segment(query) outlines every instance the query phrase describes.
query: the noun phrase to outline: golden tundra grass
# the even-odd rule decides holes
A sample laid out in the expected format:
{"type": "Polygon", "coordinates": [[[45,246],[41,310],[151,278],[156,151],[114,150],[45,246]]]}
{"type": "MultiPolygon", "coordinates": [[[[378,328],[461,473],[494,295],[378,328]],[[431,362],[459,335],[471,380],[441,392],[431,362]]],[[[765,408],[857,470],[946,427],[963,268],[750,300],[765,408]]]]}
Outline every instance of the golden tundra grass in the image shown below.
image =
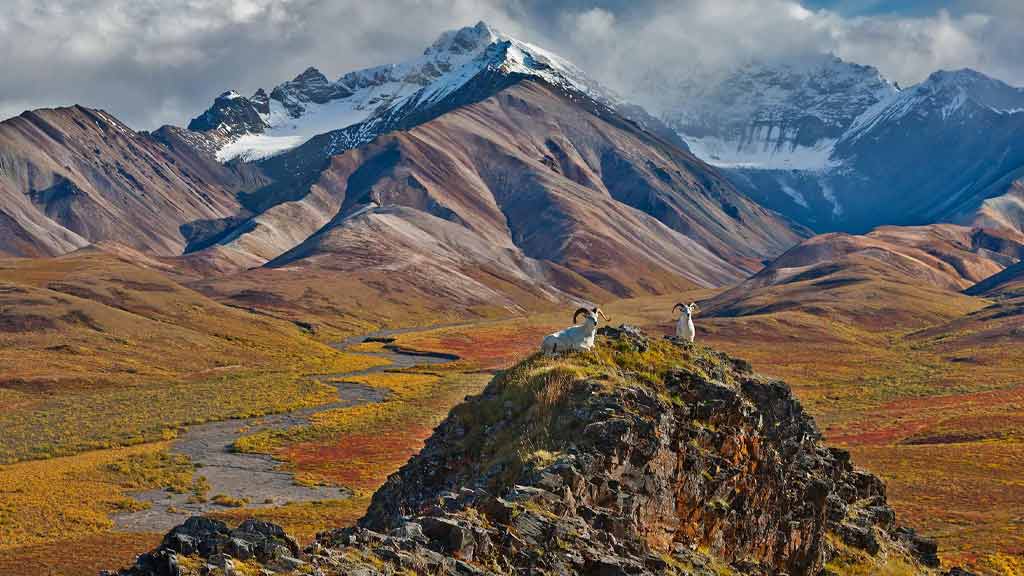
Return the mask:
{"type": "Polygon", "coordinates": [[[169,438],[183,424],[285,411],[332,401],[335,390],[309,377],[314,374],[343,372],[377,364],[377,359],[340,353],[317,341],[294,324],[221,305],[150,270],[143,269],[102,254],[85,254],[53,259],[0,261],[0,408],[0,463],[72,454],[84,450],[142,443],[169,438]]]}
{"type": "MultiPolygon", "coordinates": [[[[696,318],[699,340],[751,361],[755,369],[787,379],[831,442],[852,449],[857,463],[886,478],[900,521],[939,539],[945,565],[967,561],[987,573],[1020,573],[1019,555],[1024,549],[1019,471],[1024,420],[1024,350],[1010,338],[989,335],[999,323],[983,317],[989,301],[896,285],[829,294],[812,308],[733,318],[696,318]],[[972,322],[953,320],[975,310],[972,322]]],[[[225,306],[154,273],[96,255],[59,258],[39,268],[28,261],[0,261],[0,307],[11,317],[0,333],[0,430],[0,459],[14,460],[169,437],[181,423],[283,410],[333,398],[332,388],[305,377],[310,374],[344,372],[366,364],[367,358],[337,354],[291,323],[225,306]],[[47,420],[51,412],[67,420],[47,420]],[[52,329],[40,317],[56,321],[52,329]]],[[[384,403],[322,413],[308,426],[281,434],[263,433],[241,440],[239,447],[283,457],[302,482],[342,484],[356,489],[355,499],[269,508],[227,508],[218,515],[235,520],[251,514],[277,521],[302,535],[355,520],[363,512],[372,490],[417,450],[432,428],[463,395],[480,389],[490,376],[460,372],[504,368],[534,352],[544,334],[569,324],[568,311],[402,335],[399,344],[460,354],[462,361],[424,373],[376,374],[361,380],[392,391],[384,403]]],[[[39,513],[56,514],[71,527],[67,540],[48,544],[46,530],[19,522],[19,557],[43,559],[65,544],[98,551],[107,511],[126,503],[118,484],[51,474],[45,478],[68,484],[39,513]]],[[[330,316],[317,340],[366,331],[389,321],[385,315],[370,322],[336,313],[338,302],[304,288],[298,280],[270,307],[228,294],[217,295],[241,307],[256,306],[284,319],[298,316],[288,302],[301,301],[305,321],[330,316]]],[[[12,510],[42,497],[25,487],[26,466],[56,464],[56,469],[100,470],[124,448],[1,467],[0,542],[13,542],[12,510]]],[[[604,304],[614,323],[636,323],[655,335],[673,330],[672,303],[707,298],[709,290],[604,304]]],[[[568,378],[581,366],[548,366],[546,374],[568,378]]],[[[457,321],[425,312],[416,323],[457,321]]],[[[35,573],[63,573],[39,559],[35,573]]],[[[134,484],[131,459],[119,483],[134,484]]],[[[541,405],[556,402],[556,386],[547,391],[541,405]]],[[[153,453],[148,444],[127,449],[153,453]]],[[[134,536],[102,536],[127,542],[134,536]]],[[[546,457],[539,448],[530,457],[546,457]]]]}
{"type": "Polygon", "coordinates": [[[0,467],[0,557],[17,555],[17,550],[27,546],[43,544],[58,540],[71,540],[106,531],[112,527],[111,512],[138,510],[142,504],[127,496],[125,492],[157,488],[185,492],[194,488],[193,468],[186,460],[166,454],[167,443],[152,443],[132,447],[95,451],[43,461],[27,461],[0,467]]]}

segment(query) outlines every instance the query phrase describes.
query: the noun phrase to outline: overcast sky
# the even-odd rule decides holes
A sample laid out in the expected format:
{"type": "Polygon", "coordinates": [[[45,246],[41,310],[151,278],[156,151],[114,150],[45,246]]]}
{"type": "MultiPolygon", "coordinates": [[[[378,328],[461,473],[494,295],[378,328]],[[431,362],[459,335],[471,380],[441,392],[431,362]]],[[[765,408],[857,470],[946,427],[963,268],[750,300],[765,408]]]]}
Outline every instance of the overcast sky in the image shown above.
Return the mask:
{"type": "Polygon", "coordinates": [[[269,88],[313,65],[332,78],[352,69],[404,60],[421,52],[442,31],[483,20],[522,39],[553,49],[621,92],[628,93],[635,75],[654,68],[685,76],[699,69],[724,69],[751,58],[791,57],[810,52],[832,52],[845,59],[876,66],[887,76],[905,86],[919,81],[938,68],[972,67],[1016,85],[1024,85],[1024,2],[1017,0],[887,0],[589,0],[73,0],[3,0],[0,15],[0,119],[15,115],[25,109],[78,103],[106,109],[138,129],[151,129],[165,123],[183,124],[206,108],[215,96],[227,88],[249,94],[259,87],[269,88]]]}

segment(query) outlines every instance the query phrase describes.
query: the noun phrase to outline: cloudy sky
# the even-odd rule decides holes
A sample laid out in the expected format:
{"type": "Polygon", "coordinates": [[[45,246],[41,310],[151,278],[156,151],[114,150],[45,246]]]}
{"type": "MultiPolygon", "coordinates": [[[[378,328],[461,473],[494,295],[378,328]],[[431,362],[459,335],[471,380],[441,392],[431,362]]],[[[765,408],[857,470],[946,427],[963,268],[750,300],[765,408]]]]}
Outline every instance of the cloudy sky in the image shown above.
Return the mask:
{"type": "Polygon", "coordinates": [[[17,114],[24,109],[77,103],[106,109],[141,130],[167,123],[183,124],[207,107],[214,96],[229,87],[249,94],[259,87],[270,87],[314,64],[331,78],[353,69],[403,60],[422,51],[443,30],[485,20],[502,30],[557,51],[621,92],[628,93],[637,77],[655,68],[680,77],[728,67],[753,58],[790,58],[813,52],[832,52],[845,59],[877,66],[884,74],[903,85],[914,84],[938,68],[972,67],[1017,85],[1024,85],[1024,59],[1018,58],[1024,39],[1024,2],[1011,0],[561,0],[115,0],[4,0],[0,16],[0,119],[17,114]]]}

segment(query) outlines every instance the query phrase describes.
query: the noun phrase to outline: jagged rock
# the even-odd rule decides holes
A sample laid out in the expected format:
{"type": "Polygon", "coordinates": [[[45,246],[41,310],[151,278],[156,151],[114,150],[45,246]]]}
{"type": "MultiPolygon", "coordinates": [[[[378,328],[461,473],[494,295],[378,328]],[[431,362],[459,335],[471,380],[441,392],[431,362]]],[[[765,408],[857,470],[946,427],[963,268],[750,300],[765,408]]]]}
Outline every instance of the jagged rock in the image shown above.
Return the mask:
{"type": "Polygon", "coordinates": [[[642,352],[647,350],[648,344],[648,338],[640,329],[634,326],[626,324],[622,324],[617,328],[610,326],[603,326],[598,329],[597,334],[610,338],[621,340],[628,342],[634,345],[638,351],[642,352]]]}
{"type": "Polygon", "coordinates": [[[935,541],[918,535],[914,529],[906,527],[900,527],[895,530],[894,533],[898,539],[905,543],[910,550],[917,556],[924,565],[931,567],[938,567],[940,563],[938,556],[938,547],[935,541]]]}
{"type": "MultiPolygon", "coordinates": [[[[217,97],[213,105],[201,115],[192,120],[188,126],[189,130],[201,132],[212,131],[223,131],[226,136],[235,136],[247,133],[262,133],[266,127],[266,123],[260,116],[260,111],[266,109],[269,113],[268,102],[264,100],[251,100],[229,90],[217,97]]],[[[257,93],[254,98],[259,98],[261,93],[257,93]]]]}
{"type": "Polygon", "coordinates": [[[157,550],[140,556],[135,566],[121,573],[133,576],[177,576],[181,574],[176,555],[196,556],[206,559],[209,563],[227,573],[233,570],[233,560],[244,561],[254,559],[264,563],[291,565],[289,558],[301,556],[302,552],[297,542],[285,533],[281,527],[271,523],[252,519],[246,520],[233,530],[221,521],[203,517],[192,517],[168,532],[157,550]]]}
{"type": "Polygon", "coordinates": [[[880,545],[876,536],[873,526],[860,526],[852,524],[844,523],[835,527],[835,530],[845,543],[851,546],[865,550],[871,554],[875,554],[880,550],[880,545]]]}
{"type": "MultiPolygon", "coordinates": [[[[854,468],[847,452],[824,446],[813,422],[783,383],[761,378],[727,356],[697,345],[655,340],[624,328],[603,331],[601,356],[618,364],[596,375],[591,353],[530,359],[496,377],[484,391],[454,410],[421,450],[374,494],[370,507],[357,526],[323,532],[298,561],[297,546],[277,526],[248,520],[233,531],[215,521],[191,519],[168,534],[161,549],[148,555],[150,566],[176,552],[205,556],[211,551],[240,560],[250,555],[274,571],[373,575],[407,571],[419,574],[683,574],[709,576],[724,569],[751,575],[826,575],[825,564],[838,556],[858,562],[876,562],[865,573],[894,558],[913,565],[923,574],[936,574],[936,546],[909,529],[897,528],[880,479],[854,468]],[[589,370],[576,373],[565,367],[575,361],[589,370]]],[[[137,566],[124,574],[153,576],[137,566]]]]}

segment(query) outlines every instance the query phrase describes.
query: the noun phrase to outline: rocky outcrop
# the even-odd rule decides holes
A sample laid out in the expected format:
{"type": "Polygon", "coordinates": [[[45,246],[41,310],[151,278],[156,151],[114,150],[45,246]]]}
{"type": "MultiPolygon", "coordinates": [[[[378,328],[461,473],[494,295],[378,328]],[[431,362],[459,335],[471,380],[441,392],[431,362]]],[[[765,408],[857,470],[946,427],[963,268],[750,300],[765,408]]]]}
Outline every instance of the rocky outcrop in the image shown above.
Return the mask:
{"type": "Polygon", "coordinates": [[[198,132],[218,131],[224,136],[234,136],[249,133],[261,133],[266,126],[257,107],[267,103],[258,103],[233,91],[227,91],[218,96],[212,106],[201,115],[190,121],[187,129],[198,132]]]}
{"type": "MultiPolygon", "coordinates": [[[[302,555],[303,569],[321,574],[389,574],[403,571],[421,574],[827,574],[852,566],[883,571],[897,564],[907,571],[929,575],[938,565],[934,543],[897,524],[880,479],[854,467],[847,452],[825,446],[814,424],[785,384],[755,375],[746,363],[702,347],[680,342],[651,340],[635,330],[605,329],[595,352],[559,357],[534,357],[499,375],[482,393],[453,410],[418,455],[385,482],[358,526],[321,533],[302,555]]],[[[198,519],[191,529],[171,531],[158,551],[143,557],[130,575],[164,574],[146,567],[155,559],[166,564],[168,555],[196,551],[204,558],[220,558],[239,531],[214,526],[212,538],[195,535],[198,519]]]]}
{"type": "Polygon", "coordinates": [[[302,73],[290,81],[283,83],[272,90],[270,98],[279,101],[293,118],[300,117],[305,111],[303,103],[323,104],[335,99],[350,97],[354,93],[341,83],[331,83],[320,71],[313,67],[309,67],[302,73]]]}
{"type": "Polygon", "coordinates": [[[253,519],[247,520],[234,529],[219,521],[202,517],[192,517],[166,534],[159,548],[138,558],[135,566],[120,573],[129,576],[175,576],[185,573],[188,569],[178,557],[197,557],[206,560],[198,563],[200,572],[211,573],[218,569],[226,574],[235,573],[235,563],[256,562],[265,565],[267,570],[291,571],[305,564],[296,557],[301,555],[300,546],[277,525],[253,519]]]}

